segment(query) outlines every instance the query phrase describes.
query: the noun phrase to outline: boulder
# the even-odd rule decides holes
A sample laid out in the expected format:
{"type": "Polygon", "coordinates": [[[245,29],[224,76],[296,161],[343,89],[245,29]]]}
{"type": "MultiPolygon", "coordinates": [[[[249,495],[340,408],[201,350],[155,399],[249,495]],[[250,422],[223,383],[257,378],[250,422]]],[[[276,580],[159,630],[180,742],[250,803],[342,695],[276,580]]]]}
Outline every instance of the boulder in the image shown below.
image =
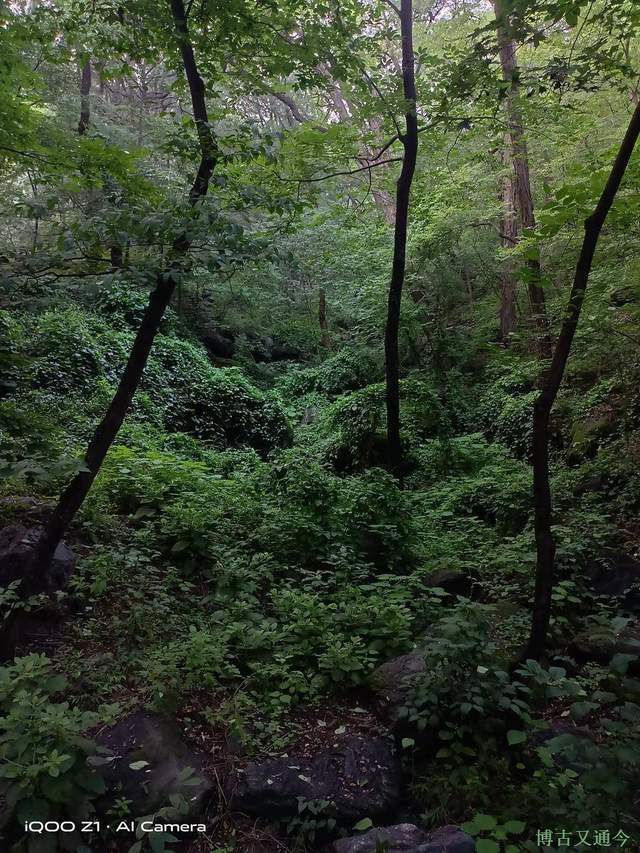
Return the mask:
{"type": "Polygon", "coordinates": [[[471,578],[465,573],[455,569],[441,569],[432,573],[426,578],[425,585],[430,588],[440,588],[451,595],[469,597],[472,583],[471,578]]]}
{"type": "Polygon", "coordinates": [[[608,550],[598,557],[591,560],[587,566],[587,573],[593,591],[597,594],[618,598],[624,607],[633,611],[640,611],[640,561],[623,552],[608,550]]]}
{"type": "MultiPolygon", "coordinates": [[[[24,577],[33,555],[33,549],[42,531],[41,527],[28,528],[17,524],[3,528],[0,532],[0,586],[6,586],[24,577]]],[[[51,592],[64,588],[72,573],[75,565],[75,556],[65,543],[61,542],[56,549],[53,559],[45,577],[34,580],[35,589],[28,592],[51,592]]]]}
{"type": "Polygon", "coordinates": [[[235,344],[233,335],[220,329],[214,329],[204,336],[203,342],[208,351],[213,358],[228,359],[233,358],[235,351],[235,344]]]}
{"type": "Polygon", "coordinates": [[[417,676],[426,670],[424,654],[418,650],[414,651],[391,660],[379,666],[371,673],[369,681],[371,687],[383,708],[390,716],[395,722],[399,708],[404,705],[417,676]]]}
{"type": "Polygon", "coordinates": [[[397,808],[400,799],[401,773],[400,763],[391,738],[351,736],[347,738],[338,746],[320,753],[311,759],[286,756],[260,763],[253,763],[231,775],[227,785],[231,806],[238,811],[268,818],[294,816],[298,814],[299,800],[312,801],[322,800],[327,801],[326,813],[341,821],[352,822],[365,817],[382,818],[390,815],[397,808]]]}
{"type": "Polygon", "coordinates": [[[455,826],[446,826],[438,829],[429,834],[411,824],[399,824],[399,825],[371,830],[363,835],[336,841],[333,846],[334,853],[376,853],[383,848],[387,853],[473,853],[476,845],[471,837],[455,826]]]}
{"type": "Polygon", "coordinates": [[[172,720],[142,711],[137,711],[95,737],[98,746],[104,748],[106,759],[100,759],[100,770],[106,783],[108,794],[99,805],[99,812],[106,812],[116,798],[125,798],[131,802],[130,812],[133,817],[145,816],[168,804],[171,794],[182,794],[189,803],[189,817],[195,817],[200,813],[214,790],[214,784],[206,772],[206,756],[185,741],[177,724],[172,720]]]}

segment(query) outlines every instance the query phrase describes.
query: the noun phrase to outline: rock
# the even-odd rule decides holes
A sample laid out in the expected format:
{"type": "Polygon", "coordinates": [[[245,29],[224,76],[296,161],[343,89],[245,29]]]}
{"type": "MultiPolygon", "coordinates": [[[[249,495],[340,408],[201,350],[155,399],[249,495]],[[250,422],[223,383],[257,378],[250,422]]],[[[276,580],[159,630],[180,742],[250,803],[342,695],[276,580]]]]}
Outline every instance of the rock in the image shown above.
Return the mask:
{"type": "Polygon", "coordinates": [[[619,598],[623,606],[632,611],[640,611],[640,588],[634,588],[634,584],[640,587],[640,561],[623,552],[609,550],[603,553],[600,557],[592,559],[587,566],[587,573],[593,590],[596,594],[619,598]]]}
{"type": "Polygon", "coordinates": [[[471,578],[466,574],[460,571],[453,569],[441,569],[432,573],[426,578],[425,585],[430,588],[441,588],[451,595],[469,597],[471,590],[471,578]]]}
{"type": "Polygon", "coordinates": [[[379,666],[371,673],[369,681],[371,687],[383,707],[395,722],[399,709],[405,702],[411,691],[417,675],[426,670],[424,654],[418,650],[409,653],[393,659],[379,666]]]}
{"type": "Polygon", "coordinates": [[[255,335],[248,334],[247,339],[251,346],[251,354],[256,362],[268,363],[289,360],[300,360],[302,355],[301,351],[294,347],[278,343],[272,337],[259,337],[255,335]]]}
{"type": "Polygon", "coordinates": [[[471,837],[455,826],[446,826],[438,829],[429,834],[411,824],[399,824],[399,825],[371,830],[363,835],[336,841],[333,846],[334,853],[376,853],[382,848],[387,853],[473,853],[476,845],[471,837]]]}
{"type": "Polygon", "coordinates": [[[391,739],[382,737],[367,738],[353,735],[331,750],[326,750],[311,759],[287,756],[260,763],[253,763],[231,775],[227,786],[232,807],[239,811],[268,818],[294,816],[298,814],[298,800],[328,800],[327,813],[343,821],[355,821],[364,817],[383,818],[391,814],[397,808],[400,798],[401,772],[399,760],[391,739]]]}
{"type": "MultiPolygon", "coordinates": [[[[33,554],[33,549],[42,531],[41,527],[28,528],[17,524],[3,528],[0,532],[0,586],[6,586],[24,577],[33,554]]],[[[75,567],[75,556],[65,543],[61,542],[56,549],[53,560],[45,577],[36,579],[34,583],[35,588],[28,592],[51,592],[64,588],[75,567]]]]}
{"type": "Polygon", "coordinates": [[[417,848],[416,853],[474,853],[476,846],[472,837],[455,826],[448,825],[434,830],[429,836],[427,843],[417,848]]]}
{"type": "Polygon", "coordinates": [[[301,359],[302,354],[300,350],[294,347],[284,345],[274,344],[271,351],[271,360],[275,362],[287,360],[292,360],[296,361],[301,359]]]}
{"type": "Polygon", "coordinates": [[[46,523],[53,509],[53,504],[47,502],[37,498],[25,496],[9,496],[0,500],[0,518],[5,518],[12,521],[18,517],[24,523],[39,525],[46,523]]]}
{"type": "Polygon", "coordinates": [[[203,343],[213,358],[228,359],[233,358],[235,351],[235,342],[232,334],[220,329],[214,329],[204,336],[203,343]]]}
{"type": "Polygon", "coordinates": [[[605,474],[596,474],[594,476],[584,479],[574,488],[573,493],[575,497],[580,497],[587,494],[595,494],[604,492],[609,488],[610,482],[609,477],[605,474]]]}
{"type": "Polygon", "coordinates": [[[115,798],[123,797],[131,801],[130,811],[133,817],[145,816],[168,804],[171,794],[183,794],[190,804],[189,816],[194,817],[200,813],[214,789],[214,784],[205,772],[206,756],[185,742],[176,723],[160,716],[142,711],[137,711],[96,737],[96,744],[109,750],[108,760],[100,769],[106,783],[108,794],[99,805],[99,811],[106,812],[115,798]],[[192,770],[191,779],[195,784],[185,783],[185,775],[192,770]]]}

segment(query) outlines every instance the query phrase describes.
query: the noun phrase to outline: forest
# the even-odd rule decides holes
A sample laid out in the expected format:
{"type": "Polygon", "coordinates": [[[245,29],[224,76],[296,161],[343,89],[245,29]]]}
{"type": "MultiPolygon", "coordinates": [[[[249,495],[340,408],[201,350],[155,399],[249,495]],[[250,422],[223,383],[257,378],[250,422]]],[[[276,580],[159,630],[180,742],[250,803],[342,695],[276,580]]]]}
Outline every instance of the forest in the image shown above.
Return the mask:
{"type": "Polygon", "coordinates": [[[640,4],[633,0],[14,0],[0,1],[0,853],[513,853],[544,850],[640,850],[640,148],[640,4]]]}

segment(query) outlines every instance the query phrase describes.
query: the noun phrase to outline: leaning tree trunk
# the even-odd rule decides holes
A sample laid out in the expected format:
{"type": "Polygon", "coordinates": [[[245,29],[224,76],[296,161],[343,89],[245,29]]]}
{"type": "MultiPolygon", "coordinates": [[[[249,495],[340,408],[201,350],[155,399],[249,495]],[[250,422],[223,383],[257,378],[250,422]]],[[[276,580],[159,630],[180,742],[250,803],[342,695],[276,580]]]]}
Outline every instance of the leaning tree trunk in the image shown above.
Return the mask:
{"type": "MultiPolygon", "coordinates": [[[[503,175],[501,188],[502,214],[500,229],[501,246],[509,253],[514,247],[518,239],[518,228],[515,197],[515,181],[511,169],[511,159],[507,140],[503,154],[503,165],[510,170],[503,175]]],[[[500,339],[503,345],[508,346],[511,336],[516,329],[517,319],[517,296],[516,279],[512,259],[507,255],[503,262],[501,274],[500,325],[500,339]]]]}
{"type": "MultiPolygon", "coordinates": [[[[504,0],[494,0],[501,68],[507,89],[504,102],[507,121],[510,152],[514,173],[516,202],[522,228],[533,230],[536,225],[530,177],[528,149],[520,101],[519,71],[516,54],[516,44],[510,33],[510,21],[504,0]]],[[[544,292],[541,282],[541,272],[539,260],[530,258],[527,262],[529,299],[537,335],[537,350],[542,358],[551,358],[551,345],[544,292]]]]}
{"type": "Polygon", "coordinates": [[[398,341],[402,293],[405,276],[407,235],[410,192],[416,165],[418,142],[418,133],[412,23],[412,0],[401,0],[400,12],[402,47],[403,96],[408,109],[405,115],[405,132],[400,138],[404,148],[402,167],[396,186],[396,212],[394,228],[394,246],[391,278],[388,297],[388,307],[385,337],[386,407],[387,415],[387,450],[389,467],[398,477],[401,473],[402,463],[402,451],[400,430],[399,347],[398,341]]]}
{"type": "Polygon", "coordinates": [[[563,378],[573,339],[579,320],[594,256],[601,230],[621,183],[640,132],[640,106],[637,105],[601,196],[593,212],[584,222],[584,236],[568,304],[550,365],[544,377],[540,393],[534,404],[533,433],[533,462],[535,529],[537,557],[536,578],[530,639],[524,653],[525,658],[539,659],[544,652],[551,613],[555,551],[555,545],[552,529],[552,506],[549,475],[549,424],[551,411],[563,378]]]}
{"type": "MultiPolygon", "coordinates": [[[[76,474],[62,494],[35,548],[28,582],[37,586],[38,578],[44,575],[56,549],[88,493],[109,449],[121,426],[141,380],[153,342],[176,285],[173,271],[169,269],[159,273],[115,394],[103,418],[97,427],[85,453],[83,469],[76,474]]],[[[209,125],[203,82],[199,74],[188,32],[186,15],[183,0],[169,0],[172,17],[191,96],[193,110],[201,152],[199,169],[189,195],[189,201],[193,206],[206,195],[217,157],[217,148],[209,125]]],[[[190,238],[181,233],[173,242],[174,255],[184,255],[190,248],[190,238]]]]}

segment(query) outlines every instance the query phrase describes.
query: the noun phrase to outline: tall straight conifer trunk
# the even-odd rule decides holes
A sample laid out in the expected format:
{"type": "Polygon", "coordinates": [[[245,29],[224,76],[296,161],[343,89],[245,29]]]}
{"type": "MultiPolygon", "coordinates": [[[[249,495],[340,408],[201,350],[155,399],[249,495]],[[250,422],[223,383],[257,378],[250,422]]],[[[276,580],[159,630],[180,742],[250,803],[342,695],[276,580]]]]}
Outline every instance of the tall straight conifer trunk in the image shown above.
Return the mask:
{"type": "MultiPolygon", "coordinates": [[[[533,230],[536,224],[530,176],[528,148],[520,99],[520,72],[517,61],[516,50],[516,43],[512,36],[507,4],[502,0],[494,0],[494,4],[501,69],[506,88],[504,102],[505,112],[507,119],[507,134],[514,177],[516,206],[521,228],[533,230]]],[[[540,261],[536,258],[531,258],[527,261],[529,300],[536,330],[536,348],[541,357],[547,359],[551,357],[551,346],[545,296],[541,281],[540,261]]]]}
{"type": "Polygon", "coordinates": [[[398,341],[402,293],[405,277],[407,236],[410,193],[416,164],[418,145],[418,131],[416,103],[415,68],[413,46],[412,0],[401,0],[400,11],[403,93],[406,106],[405,121],[405,131],[400,137],[404,150],[401,173],[396,184],[396,212],[394,228],[394,246],[391,278],[388,296],[388,305],[385,340],[386,403],[387,419],[387,450],[389,467],[398,477],[402,473],[402,450],[400,429],[399,358],[399,346],[398,341]]]}
{"type": "Polygon", "coordinates": [[[539,659],[544,653],[551,613],[555,552],[555,544],[552,528],[552,503],[549,472],[549,424],[551,411],[561,385],[584,300],[594,256],[601,231],[619,188],[640,133],[640,104],[634,112],[603,191],[593,213],[584,221],[584,237],[567,306],[550,365],[543,378],[541,390],[534,404],[533,431],[533,460],[535,531],[537,557],[535,589],[530,637],[524,653],[525,658],[539,659]]]}
{"type": "MultiPolygon", "coordinates": [[[[97,427],[85,453],[83,468],[75,475],[62,494],[35,547],[28,585],[37,588],[39,578],[45,574],[57,547],[87,495],[110,447],[117,435],[139,385],[156,335],[167,307],[175,290],[176,282],[174,271],[169,267],[158,274],[117,389],[105,414],[97,427]]],[[[208,122],[204,83],[199,74],[189,33],[183,0],[168,0],[175,32],[190,92],[201,155],[198,172],[189,194],[189,201],[193,207],[206,196],[219,153],[208,122]]],[[[183,256],[190,249],[190,239],[183,233],[174,238],[173,251],[175,257],[183,256]]]]}

